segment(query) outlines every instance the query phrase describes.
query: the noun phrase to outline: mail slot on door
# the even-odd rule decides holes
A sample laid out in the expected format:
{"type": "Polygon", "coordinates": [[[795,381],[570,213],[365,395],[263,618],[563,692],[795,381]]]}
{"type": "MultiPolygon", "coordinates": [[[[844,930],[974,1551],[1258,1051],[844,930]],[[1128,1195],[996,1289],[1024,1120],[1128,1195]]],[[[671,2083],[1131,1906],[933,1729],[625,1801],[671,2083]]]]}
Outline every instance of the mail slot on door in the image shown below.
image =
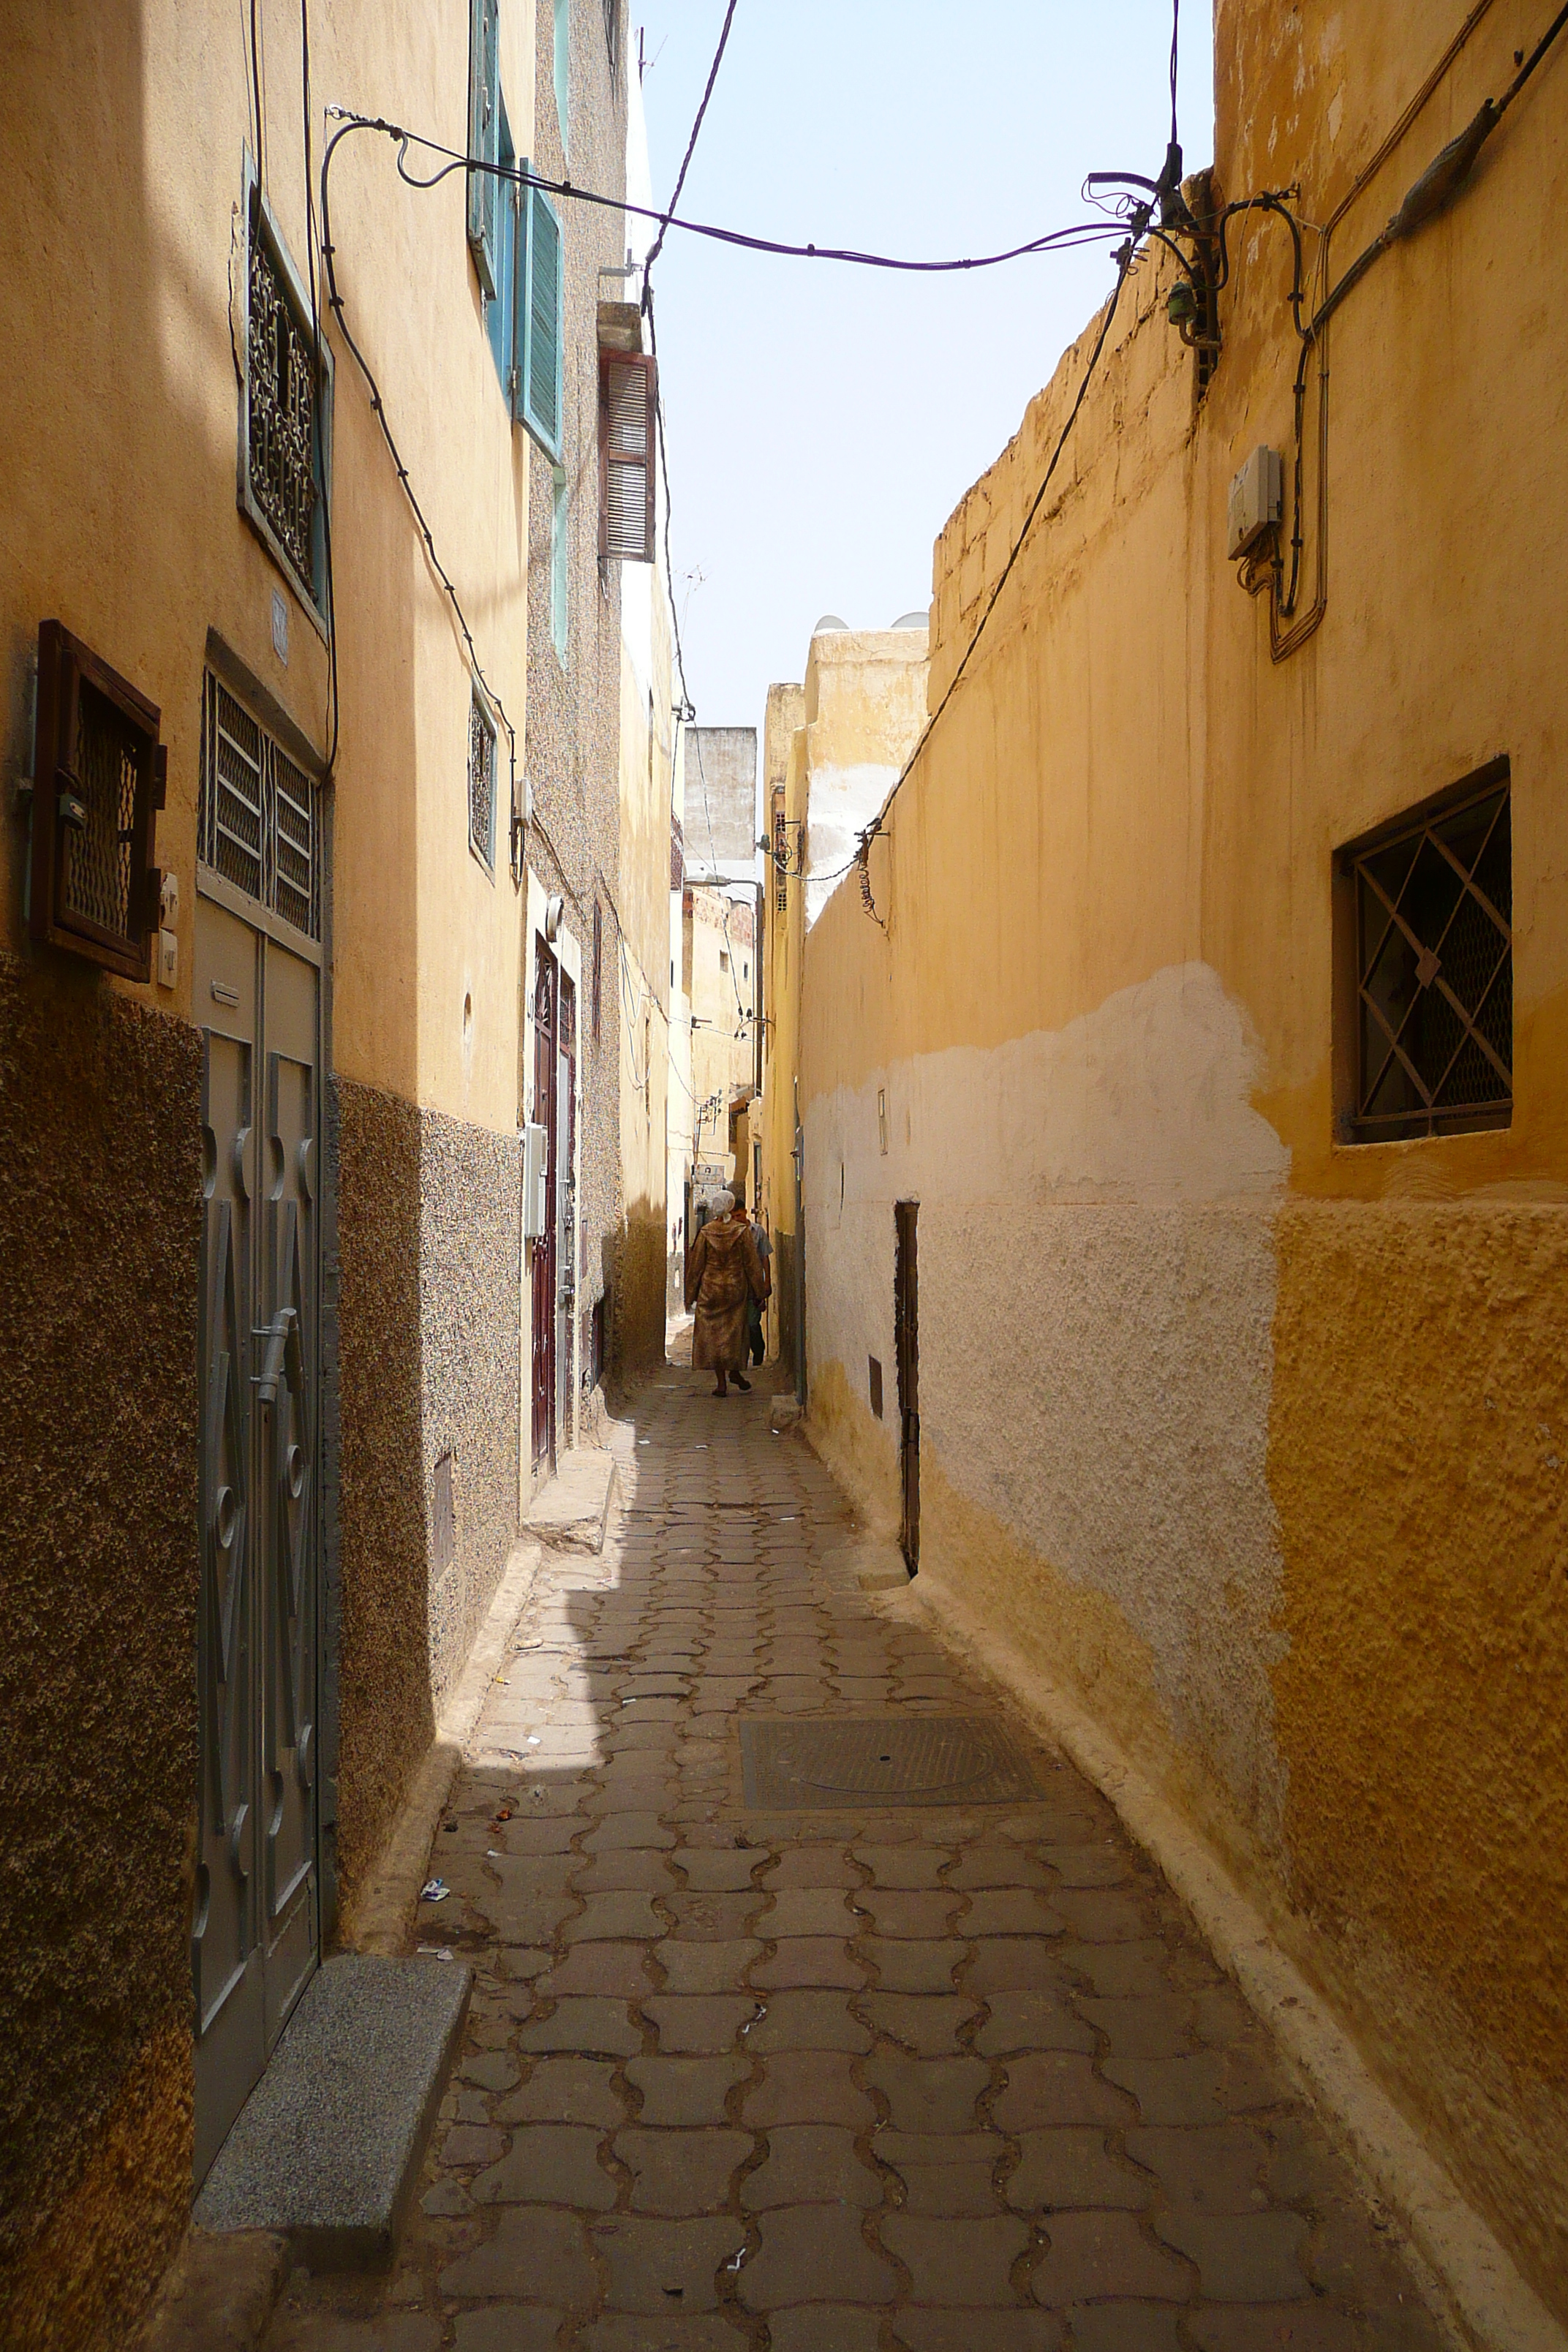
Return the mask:
{"type": "Polygon", "coordinates": [[[523,1129],[523,1234],[526,1239],[542,1239],[546,1233],[546,1178],[548,1131],[542,1123],[528,1123],[523,1129]]]}

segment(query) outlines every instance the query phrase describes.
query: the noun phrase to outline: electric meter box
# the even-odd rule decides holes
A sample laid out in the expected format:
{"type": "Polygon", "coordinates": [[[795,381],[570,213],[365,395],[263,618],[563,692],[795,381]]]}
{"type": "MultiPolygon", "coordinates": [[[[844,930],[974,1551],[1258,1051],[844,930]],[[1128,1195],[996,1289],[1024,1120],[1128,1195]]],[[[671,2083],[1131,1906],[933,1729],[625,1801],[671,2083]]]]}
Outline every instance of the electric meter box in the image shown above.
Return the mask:
{"type": "Polygon", "coordinates": [[[529,1123],[523,1129],[523,1237],[528,1240],[540,1240],[546,1236],[546,1175],[548,1131],[542,1123],[529,1123]]]}
{"type": "Polygon", "coordinates": [[[1280,521],[1283,509],[1283,469],[1280,453],[1265,446],[1257,446],[1230,482],[1227,505],[1227,553],[1233,561],[1245,555],[1255,546],[1270,526],[1280,521]]]}

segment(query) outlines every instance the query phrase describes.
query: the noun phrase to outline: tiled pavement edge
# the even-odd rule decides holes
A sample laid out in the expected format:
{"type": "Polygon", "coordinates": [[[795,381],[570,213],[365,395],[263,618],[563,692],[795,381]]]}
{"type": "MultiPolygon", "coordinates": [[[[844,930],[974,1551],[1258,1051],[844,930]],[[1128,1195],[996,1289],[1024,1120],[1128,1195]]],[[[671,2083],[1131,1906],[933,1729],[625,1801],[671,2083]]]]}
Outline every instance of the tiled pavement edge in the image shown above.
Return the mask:
{"type": "Polygon", "coordinates": [[[601,1559],[546,1555],[505,1674],[488,1702],[431,1856],[449,1899],[420,1908],[419,1944],[460,1950],[479,1972],[463,2057],[427,2161],[420,2207],[389,2281],[294,2280],[267,2342],[277,2352],[1433,2352],[1445,2342],[1397,2254],[1176,1899],[1090,1784],[1013,1723],[1039,1772],[1039,1800],[1001,1807],[757,1814],[741,1804],[740,1716],[996,1712],[997,1695],[965,1678],[927,1632],[881,1618],[842,1568],[848,1507],[801,1441],[769,1433],[765,1396],[714,1401],[689,1374],[670,1374],[638,1398],[634,1466],[601,1559]]]}

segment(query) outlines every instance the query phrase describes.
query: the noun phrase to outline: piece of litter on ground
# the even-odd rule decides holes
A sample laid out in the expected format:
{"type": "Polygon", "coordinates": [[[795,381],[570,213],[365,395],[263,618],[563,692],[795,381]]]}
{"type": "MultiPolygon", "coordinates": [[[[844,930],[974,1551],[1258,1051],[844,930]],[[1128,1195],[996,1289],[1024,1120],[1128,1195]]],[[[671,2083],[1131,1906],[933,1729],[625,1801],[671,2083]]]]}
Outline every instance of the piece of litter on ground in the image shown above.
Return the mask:
{"type": "Polygon", "coordinates": [[[421,1890],[419,1898],[422,1902],[436,1903],[447,1898],[450,1891],[445,1882],[439,1878],[432,1878],[426,1883],[421,1890]]]}
{"type": "Polygon", "coordinates": [[[487,1849],[487,1858],[506,1858],[499,1849],[487,1849]]]}
{"type": "Polygon", "coordinates": [[[450,1962],[452,1956],[450,1949],[445,1947],[418,1946],[416,1950],[420,1956],[431,1957],[438,1961],[450,1962]]]}

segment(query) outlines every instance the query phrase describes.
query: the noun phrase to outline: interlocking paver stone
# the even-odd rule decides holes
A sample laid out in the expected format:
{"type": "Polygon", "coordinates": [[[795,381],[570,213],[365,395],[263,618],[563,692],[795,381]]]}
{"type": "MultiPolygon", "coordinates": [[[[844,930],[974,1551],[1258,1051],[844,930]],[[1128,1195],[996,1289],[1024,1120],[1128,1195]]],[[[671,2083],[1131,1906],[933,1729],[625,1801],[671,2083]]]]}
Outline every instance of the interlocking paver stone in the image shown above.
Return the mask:
{"type": "Polygon", "coordinates": [[[741,2221],[720,2217],[669,2221],[618,2214],[598,2224],[595,2231],[595,2246],[608,2270],[607,2306],[613,2310],[650,2313],[700,2313],[718,2308],[716,2273],[744,2245],[745,2225],[741,2221]]]}
{"type": "Polygon", "coordinates": [[[743,2264],[737,2281],[739,2298],[751,2310],[766,2311],[777,2306],[813,2301],[855,2302],[874,2305],[891,2303],[898,2292],[898,2278],[892,2263],[866,2242],[858,2210],[830,2205],[811,2204],[785,2208],[759,2216],[761,2249],[743,2264]]]}
{"type": "Polygon", "coordinates": [[[629,2054],[643,2048],[642,2030],[631,2021],[626,2002],[588,1997],[570,1997],[557,2000],[548,2017],[531,2017],[520,2027],[516,2044],[521,2052],[619,2053],[629,2054]]]}
{"type": "Polygon", "coordinates": [[[642,2001],[642,2011],[658,2028],[659,2052],[700,2054],[723,2053],[734,2047],[742,2026],[757,2013],[759,2002],[742,1996],[687,1996],[665,1993],[642,2001]]]}
{"type": "Polygon", "coordinates": [[[751,2070],[751,2060],[738,2053],[706,2057],[638,2056],[626,2063],[626,2078],[643,2095],[639,2119],[644,2125],[680,2128],[721,2123],[725,2116],[728,2095],[733,2084],[745,2079],[751,2070]]]}
{"type": "Polygon", "coordinates": [[[750,2134],[721,2129],[671,2131],[633,2126],[619,2132],[614,2143],[614,2153],[633,2175],[632,2210],[676,2217],[712,2215],[727,2203],[731,2178],[752,2152],[754,2142],[750,2134]]]}
{"type": "Polygon", "coordinates": [[[548,2122],[616,2125],[626,2118],[627,2105],[614,2084],[615,2069],[610,2063],[567,2056],[539,2059],[520,2089],[495,2104],[491,2113],[498,2123],[548,2122]]]}
{"type": "Polygon", "coordinates": [[[864,2063],[864,2079],[886,2098],[893,2128],[914,2132],[963,2132],[973,2124],[976,2100],[990,2084],[990,2069],[979,2059],[965,2057],[921,2060],[879,2052],[864,2063]]]}
{"type": "Polygon", "coordinates": [[[475,2203],[536,2203],[571,2207],[580,2210],[609,2210],[616,2202],[616,2184],[596,2160],[604,2134],[595,2126],[529,2125],[515,2131],[509,2154],[478,2176],[471,2186],[475,2203]]]}
{"type": "Polygon", "coordinates": [[[881,2242],[903,2262],[910,2275],[914,2295],[921,2302],[960,2307],[1010,2306],[1018,2303],[1010,2280],[1013,2264],[1032,2242],[1029,2228],[1020,2217],[1004,2215],[983,2219],[944,2220],[896,2212],[882,2221],[881,2242]]]}
{"type": "Polygon", "coordinates": [[[987,2055],[1037,2050],[1057,2050],[1092,2053],[1098,2046],[1092,2027],[1069,2010],[1064,1998],[1055,1990],[994,1991],[987,1997],[988,2016],[973,2039],[975,2051],[987,2055]]]}
{"type": "Polygon", "coordinates": [[[597,2294],[597,2274],[589,2255],[582,2220],[543,2208],[509,2208],[490,2241],[452,2263],[439,2276],[440,2291],[447,2296],[510,2296],[566,2306],[587,2306],[597,2294]]]}
{"type": "Polygon", "coordinates": [[[597,1560],[548,1554],[434,1839],[430,1865],[454,1895],[423,1913],[420,1937],[461,1946],[478,1978],[463,2045],[394,2273],[382,2286],[295,2273],[265,2347],[273,2352],[1438,2352],[1439,2340],[1388,2233],[1373,2229],[1340,2159],[1275,2063],[1268,2039],[1107,1802],[1056,1753],[1034,1749],[1037,1797],[1000,1807],[864,1805],[770,1814],[745,1808],[735,1766],[739,1718],[860,1710],[989,1714],[994,1699],[893,1601],[858,1591],[849,1513],[810,1448],[767,1430],[768,1383],[718,1403],[675,1371],[639,1393],[619,1509],[597,1560]]]}
{"type": "Polygon", "coordinates": [[[882,2177],[857,2153],[855,2134],[846,2128],[814,2125],[774,2126],[768,2135],[768,2157],[742,2182],[741,2201],[750,2210],[820,2200],[870,2209],[883,2202],[882,2177]]]}
{"type": "Polygon", "coordinates": [[[1062,2310],[1080,2302],[1116,2296],[1150,2298],[1182,2304],[1192,2299],[1191,2273],[1186,2264],[1151,2241],[1132,2213],[1112,2210],[1055,2213],[1047,2222],[1047,2251],[1032,2276],[1032,2290],[1038,2302],[1062,2310]]]}

